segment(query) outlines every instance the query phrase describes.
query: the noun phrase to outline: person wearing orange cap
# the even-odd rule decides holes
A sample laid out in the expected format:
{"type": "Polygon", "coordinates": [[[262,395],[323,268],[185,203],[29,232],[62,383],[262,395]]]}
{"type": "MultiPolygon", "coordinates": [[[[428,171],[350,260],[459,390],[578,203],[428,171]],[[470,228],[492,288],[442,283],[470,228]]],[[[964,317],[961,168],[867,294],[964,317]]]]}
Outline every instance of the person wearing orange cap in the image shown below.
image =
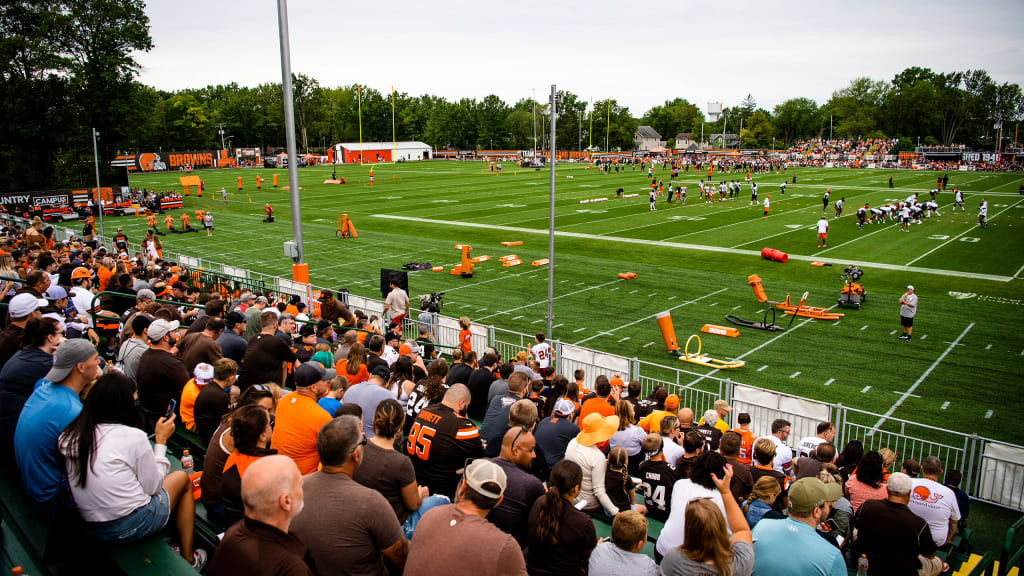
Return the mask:
{"type": "Polygon", "coordinates": [[[654,410],[637,424],[647,432],[652,432],[657,433],[660,429],[660,423],[663,418],[667,416],[675,416],[678,410],[680,401],[679,397],[675,394],[671,394],[666,397],[664,410],[654,410]]]}
{"type": "Polygon", "coordinates": [[[584,503],[583,510],[588,512],[603,509],[607,515],[614,517],[619,511],[607,494],[605,484],[607,461],[597,444],[607,441],[618,430],[619,420],[617,416],[604,417],[597,413],[592,413],[583,419],[581,432],[567,445],[564,459],[573,461],[581,467],[583,475],[578,498],[584,503]]]}

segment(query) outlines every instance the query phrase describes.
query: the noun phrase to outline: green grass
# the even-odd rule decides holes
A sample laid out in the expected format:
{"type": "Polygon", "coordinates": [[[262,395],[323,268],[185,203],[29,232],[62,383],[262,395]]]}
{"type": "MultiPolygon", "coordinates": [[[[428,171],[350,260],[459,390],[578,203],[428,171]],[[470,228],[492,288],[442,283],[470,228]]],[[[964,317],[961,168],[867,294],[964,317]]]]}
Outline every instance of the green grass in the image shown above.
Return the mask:
{"type": "MultiPolygon", "coordinates": [[[[749,187],[735,200],[705,204],[697,198],[695,171],[680,177],[688,186],[688,205],[658,203],[658,211],[649,212],[646,175],[639,171],[605,175],[579,164],[561,164],[557,171],[554,328],[552,338],[621,355],[706,373],[707,369],[676,361],[666,354],[652,315],[670,308],[680,343],[706,323],[724,324],[727,312],[758,321],[765,306],[756,302],[745,278],[758,273],[771,301],[809,291],[808,305],[827,307],[836,304],[844,265],[862,261],[868,298],[862,310],[847,308],[839,323],[798,320],[791,331],[776,334],[743,329],[738,339],[704,335],[704,352],[718,358],[743,357],[748,366],[720,374],[744,383],[883,414],[913,385],[918,385],[891,416],[1016,443],[1024,439],[1023,403],[1017,391],[1024,371],[1024,337],[1017,328],[1024,319],[1021,272],[1024,267],[1024,198],[1016,193],[1024,178],[1018,174],[951,173],[949,184],[965,191],[968,214],[951,213],[952,192],[940,194],[941,215],[900,234],[893,223],[856,228],[855,207],[864,201],[874,205],[933,188],[937,173],[810,168],[789,170],[785,175],[756,175],[761,197],[772,194],[770,218],[761,219],[761,208],[749,206],[749,187]],[[831,186],[833,201],[845,195],[844,217],[831,221],[828,249],[817,249],[812,226],[821,214],[821,194],[831,186]],[[914,284],[921,301],[912,344],[897,340],[899,298],[906,284],[914,284]],[[791,254],[786,264],[767,262],[754,253],[766,245],[791,254]],[[989,199],[991,225],[982,231],[975,226],[980,197],[989,199]],[[580,199],[611,197],[618,186],[639,197],[580,205],[580,199]],[[797,177],[782,197],[777,183],[797,177]],[[638,273],[635,281],[616,278],[624,270],[638,273]],[[809,267],[810,259],[834,263],[831,267],[809,267]],[[887,190],[888,175],[894,175],[897,190],[887,190]]],[[[376,186],[366,185],[367,168],[338,167],[348,185],[322,185],[332,167],[300,169],[305,252],[313,284],[379,298],[378,272],[413,260],[447,266],[445,272],[410,273],[410,293],[446,292],[444,313],[530,334],[544,329],[548,267],[531,268],[530,261],[547,257],[548,172],[518,169],[507,163],[501,177],[485,173],[480,162],[424,162],[376,167],[376,186]],[[471,280],[450,275],[447,268],[459,261],[455,243],[473,244],[473,256],[488,254],[493,261],[478,265],[471,280]],[[348,212],[359,233],[359,239],[340,240],[335,237],[337,218],[348,212]],[[515,253],[525,264],[503,269],[496,258],[515,253]],[[505,249],[500,241],[523,240],[523,245],[505,249]]],[[[186,200],[190,212],[201,206],[215,211],[216,234],[165,235],[166,249],[264,273],[290,276],[290,261],[283,256],[282,243],[292,236],[287,192],[271,189],[271,169],[203,171],[208,196],[186,200]],[[279,222],[261,224],[263,203],[273,204],[279,222]],[[225,206],[216,192],[226,186],[231,201],[225,206]],[[257,172],[266,179],[263,191],[254,190],[257,172]],[[245,191],[234,191],[238,174],[244,177],[245,191]]],[[[177,174],[134,175],[132,186],[175,188],[177,174]]],[[[119,220],[132,240],[143,237],[145,220],[128,216],[119,220]]],[[[288,174],[277,170],[283,187],[288,174]]],[[[742,182],[744,174],[725,174],[742,182]]]]}

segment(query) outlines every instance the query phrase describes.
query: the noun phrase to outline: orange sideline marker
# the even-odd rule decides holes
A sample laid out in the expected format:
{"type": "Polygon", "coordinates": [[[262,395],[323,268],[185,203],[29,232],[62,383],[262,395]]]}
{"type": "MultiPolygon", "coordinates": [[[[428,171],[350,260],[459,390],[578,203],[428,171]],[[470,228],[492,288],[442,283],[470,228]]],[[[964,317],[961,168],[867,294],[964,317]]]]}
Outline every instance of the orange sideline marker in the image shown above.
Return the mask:
{"type": "Polygon", "coordinates": [[[726,336],[735,338],[739,336],[739,331],[734,328],[710,324],[705,324],[701,329],[702,332],[726,336]]]}
{"type": "Polygon", "coordinates": [[[487,255],[483,255],[481,256],[475,257],[471,259],[472,264],[473,263],[478,263],[483,262],[490,261],[490,257],[487,255]]]}
{"type": "Polygon", "coordinates": [[[501,262],[505,262],[519,259],[518,255],[508,255],[500,257],[499,256],[499,261],[501,262]]]}
{"type": "Polygon", "coordinates": [[[444,270],[444,267],[442,266],[432,267],[432,271],[439,272],[444,270]]]}
{"type": "Polygon", "coordinates": [[[503,268],[504,267],[509,267],[516,266],[522,264],[522,261],[518,259],[513,259],[515,260],[509,260],[502,263],[503,268]]]}
{"type": "Polygon", "coordinates": [[[532,266],[541,266],[546,265],[549,263],[549,259],[544,258],[546,259],[542,259],[536,260],[532,262],[532,266]]]}
{"type": "Polygon", "coordinates": [[[505,242],[501,242],[502,245],[507,247],[512,246],[523,245],[523,241],[507,241],[505,242]]]}

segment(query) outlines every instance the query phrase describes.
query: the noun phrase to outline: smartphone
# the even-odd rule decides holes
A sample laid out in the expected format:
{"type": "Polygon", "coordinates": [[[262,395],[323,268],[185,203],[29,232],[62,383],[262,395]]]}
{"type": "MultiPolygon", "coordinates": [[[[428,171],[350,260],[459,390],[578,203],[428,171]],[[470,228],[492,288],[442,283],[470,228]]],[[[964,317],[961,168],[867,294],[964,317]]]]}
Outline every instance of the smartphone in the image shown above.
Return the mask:
{"type": "Polygon", "coordinates": [[[164,417],[166,419],[170,419],[174,415],[177,405],[177,400],[171,399],[169,403],[166,411],[164,417]]]}

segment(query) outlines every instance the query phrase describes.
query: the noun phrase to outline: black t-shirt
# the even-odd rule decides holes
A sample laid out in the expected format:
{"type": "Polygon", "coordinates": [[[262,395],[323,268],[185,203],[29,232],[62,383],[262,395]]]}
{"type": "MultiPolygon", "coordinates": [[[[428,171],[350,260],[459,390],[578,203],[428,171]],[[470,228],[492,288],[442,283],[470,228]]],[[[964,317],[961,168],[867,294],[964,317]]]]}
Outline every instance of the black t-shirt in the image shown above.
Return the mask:
{"type": "Polygon", "coordinates": [[[468,414],[471,419],[482,420],[486,414],[488,406],[488,391],[491,384],[496,379],[491,371],[485,367],[480,367],[472,372],[469,377],[467,386],[469,387],[471,394],[471,401],[468,410],[468,414]]]}
{"type": "Polygon", "coordinates": [[[936,553],[937,547],[932,538],[931,531],[927,522],[913,513],[907,505],[884,500],[869,500],[859,508],[856,520],[858,536],[853,549],[855,557],[866,554],[870,563],[872,575],[886,576],[890,575],[915,574],[919,568],[918,555],[932,556],[936,553]]]}
{"type": "Polygon", "coordinates": [[[217,343],[221,346],[223,357],[233,359],[236,363],[241,364],[244,358],[247,346],[247,341],[232,330],[225,330],[217,339],[217,343]]]}
{"type": "Polygon", "coordinates": [[[258,334],[249,340],[237,382],[242,392],[251,385],[272,382],[283,387],[282,374],[282,362],[294,362],[296,357],[293,351],[281,338],[267,334],[258,334]]]}
{"type": "Polygon", "coordinates": [[[566,448],[569,442],[579,434],[580,430],[578,426],[561,416],[553,416],[544,419],[539,423],[534,433],[537,447],[543,452],[548,467],[551,468],[561,460],[564,459],[566,448]]]}
{"type": "Polygon", "coordinates": [[[527,563],[531,576],[549,576],[585,573],[588,566],[590,554],[597,544],[597,538],[594,524],[589,515],[576,509],[569,502],[564,508],[564,514],[560,520],[556,544],[541,541],[537,536],[537,531],[540,508],[548,496],[544,495],[535,502],[529,516],[529,542],[527,563]]]}
{"type": "Polygon", "coordinates": [[[491,460],[505,471],[507,479],[507,487],[498,506],[491,510],[487,516],[487,520],[505,532],[512,535],[523,549],[528,545],[528,518],[535,501],[546,493],[540,480],[510,461],[495,457],[491,460]]]}
{"type": "Polygon", "coordinates": [[[418,483],[430,487],[430,494],[443,494],[453,499],[461,476],[455,472],[465,467],[466,459],[483,457],[483,446],[478,429],[472,421],[455,413],[451,408],[441,403],[437,403],[426,408],[419,413],[410,431],[406,447],[407,452],[414,464],[418,483]]]}
{"type": "Polygon", "coordinates": [[[648,511],[647,516],[653,519],[665,522],[670,514],[672,493],[676,478],[673,470],[665,461],[653,461],[649,460],[640,464],[639,468],[642,491],[648,511]]]}
{"type": "Polygon", "coordinates": [[[473,370],[472,367],[463,363],[458,363],[451,366],[445,382],[448,387],[458,383],[467,384],[470,376],[473,370]]]}
{"type": "Polygon", "coordinates": [[[165,413],[171,398],[179,402],[183,387],[190,378],[186,367],[183,362],[166,351],[154,348],[150,348],[141,355],[136,372],[136,376],[140,404],[144,412],[155,418],[162,417],[165,413]]]}
{"type": "Polygon", "coordinates": [[[712,451],[717,451],[722,436],[722,432],[716,428],[707,424],[703,424],[694,429],[703,436],[704,436],[705,440],[706,449],[710,449],[712,451]]]}
{"type": "Polygon", "coordinates": [[[215,382],[211,382],[202,388],[196,398],[194,406],[194,414],[196,431],[202,441],[202,446],[207,446],[214,432],[220,424],[222,417],[229,411],[230,395],[227,390],[221,388],[215,382]]]}
{"type": "Polygon", "coordinates": [[[635,417],[638,420],[650,414],[653,410],[657,409],[657,402],[653,400],[634,398],[631,397],[627,399],[633,405],[635,417]]]}
{"type": "MultiPolygon", "coordinates": [[[[412,426],[415,420],[421,411],[431,404],[430,400],[426,394],[425,390],[426,378],[418,380],[414,388],[410,393],[406,406],[405,411],[406,416],[404,424],[404,433],[407,437],[412,426]]],[[[440,398],[435,401],[439,402],[440,398]]]]}

